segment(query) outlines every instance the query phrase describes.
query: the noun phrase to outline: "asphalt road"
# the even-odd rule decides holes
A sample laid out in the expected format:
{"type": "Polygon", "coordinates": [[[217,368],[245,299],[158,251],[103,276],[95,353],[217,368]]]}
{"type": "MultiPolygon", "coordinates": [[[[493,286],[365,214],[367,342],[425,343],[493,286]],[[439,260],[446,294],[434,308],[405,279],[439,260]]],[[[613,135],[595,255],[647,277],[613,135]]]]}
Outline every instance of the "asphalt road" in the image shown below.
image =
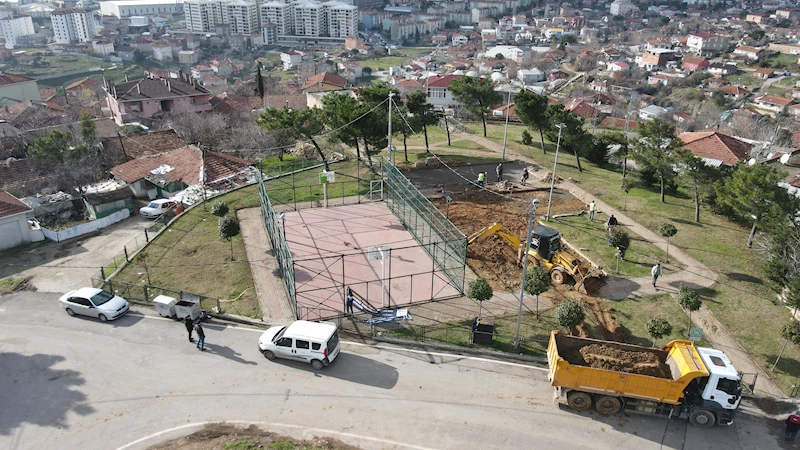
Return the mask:
{"type": "Polygon", "coordinates": [[[734,426],[703,430],[687,426],[685,422],[638,416],[602,417],[593,412],[579,414],[554,406],[543,368],[475,358],[345,342],[342,353],[333,365],[317,373],[307,364],[286,361],[268,362],[256,349],[260,330],[226,324],[206,324],[207,352],[200,352],[187,341],[184,324],[155,316],[151,311],[134,309],[116,322],[102,323],[93,319],[68,317],[58,305],[56,294],[25,292],[0,297],[0,449],[138,449],[197,430],[195,425],[211,421],[256,421],[268,429],[302,437],[323,433],[364,448],[517,449],[531,448],[610,449],[729,449],[780,448],[774,423],[742,413],[734,426]]]}

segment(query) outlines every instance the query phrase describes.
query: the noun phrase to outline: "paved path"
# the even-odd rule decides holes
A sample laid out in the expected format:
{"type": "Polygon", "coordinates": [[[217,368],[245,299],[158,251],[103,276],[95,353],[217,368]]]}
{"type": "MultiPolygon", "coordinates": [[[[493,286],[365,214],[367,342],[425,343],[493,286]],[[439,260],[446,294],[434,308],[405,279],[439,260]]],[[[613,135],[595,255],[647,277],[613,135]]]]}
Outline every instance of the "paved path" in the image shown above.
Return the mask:
{"type": "MultiPolygon", "coordinates": [[[[673,244],[669,250],[670,256],[685,266],[683,271],[666,274],[659,279],[657,290],[652,287],[652,277],[644,277],[631,279],[611,278],[601,290],[599,296],[614,300],[634,296],[638,297],[665,292],[676,294],[680,284],[696,288],[710,287],[716,282],[718,274],[701,263],[673,244]]],[[[759,374],[756,392],[776,397],[786,396],[772,381],[765,370],[755,363],[733,335],[715,318],[710,310],[703,305],[700,310],[692,314],[693,321],[702,325],[705,337],[714,347],[725,351],[741,372],[759,374]]],[[[565,180],[559,183],[559,188],[567,191],[587,203],[595,199],[598,210],[608,215],[614,214],[622,225],[629,227],[631,231],[666,252],[667,243],[662,237],[638,223],[618,209],[612,207],[571,182],[565,180]]],[[[502,151],[502,145],[474,134],[464,134],[463,138],[468,139],[498,153],[502,151]]],[[[534,163],[530,158],[506,149],[507,159],[513,158],[534,163]]],[[[547,171],[538,171],[533,175],[541,179],[547,171]]]]}

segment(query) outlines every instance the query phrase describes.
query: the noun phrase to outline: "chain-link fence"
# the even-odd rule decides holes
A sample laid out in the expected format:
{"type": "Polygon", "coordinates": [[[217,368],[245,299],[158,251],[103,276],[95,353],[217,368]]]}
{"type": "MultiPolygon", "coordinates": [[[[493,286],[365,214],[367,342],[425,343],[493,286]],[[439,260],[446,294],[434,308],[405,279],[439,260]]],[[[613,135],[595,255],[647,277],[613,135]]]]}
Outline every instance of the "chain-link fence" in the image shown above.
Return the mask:
{"type": "Polygon", "coordinates": [[[464,292],[467,241],[465,235],[453,224],[394,166],[384,160],[387,206],[431,257],[436,265],[443,271],[460,293],[464,292]]]}
{"type": "Polygon", "coordinates": [[[278,221],[280,220],[273,207],[265,185],[263,176],[259,173],[258,180],[260,205],[262,218],[276,259],[281,273],[281,277],[288,294],[294,316],[297,317],[297,309],[294,271],[291,253],[288,247],[285,232],[282,226],[278,221]]]}
{"type": "Polygon", "coordinates": [[[129,262],[134,256],[137,251],[148,244],[162,229],[166,227],[167,217],[163,215],[151,223],[151,224],[144,228],[142,234],[136,236],[122,246],[122,251],[116,254],[108,265],[101,266],[99,271],[92,278],[92,282],[94,287],[100,288],[104,282],[115,272],[129,262]]]}
{"type": "Polygon", "coordinates": [[[97,287],[126,299],[150,302],[159,295],[164,295],[182,300],[199,300],[201,310],[240,315],[236,308],[234,303],[226,303],[217,298],[192,293],[184,291],[180,291],[152,285],[123,282],[110,279],[106,280],[93,279],[93,282],[97,287]]]}

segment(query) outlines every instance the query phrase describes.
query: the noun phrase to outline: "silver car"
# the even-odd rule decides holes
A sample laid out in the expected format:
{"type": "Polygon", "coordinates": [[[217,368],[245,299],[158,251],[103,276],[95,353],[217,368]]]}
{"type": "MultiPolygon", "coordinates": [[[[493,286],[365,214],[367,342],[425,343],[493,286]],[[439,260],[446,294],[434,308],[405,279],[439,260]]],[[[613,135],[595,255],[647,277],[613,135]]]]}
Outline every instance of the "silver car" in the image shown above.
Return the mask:
{"type": "Polygon", "coordinates": [[[99,318],[103,322],[116,319],[125,314],[129,309],[129,303],[123,298],[107,292],[100,289],[85,287],[64,294],[60,299],[60,304],[70,316],[83,315],[99,318]]]}

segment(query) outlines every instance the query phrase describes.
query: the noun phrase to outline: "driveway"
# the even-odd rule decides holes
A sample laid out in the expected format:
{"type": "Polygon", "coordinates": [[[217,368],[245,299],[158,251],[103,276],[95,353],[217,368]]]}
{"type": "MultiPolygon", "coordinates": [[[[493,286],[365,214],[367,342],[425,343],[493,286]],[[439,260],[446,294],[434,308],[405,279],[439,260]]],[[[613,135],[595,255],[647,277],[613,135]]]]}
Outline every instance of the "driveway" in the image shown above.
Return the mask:
{"type": "Polygon", "coordinates": [[[58,243],[46,240],[42,242],[10,250],[0,253],[0,278],[8,276],[32,276],[32,284],[41,292],[64,292],[84,286],[91,285],[91,278],[98,275],[101,266],[109,265],[115,257],[123,253],[123,248],[127,245],[130,251],[145,240],[144,228],[153,221],[136,215],[96,232],[58,243]]]}
{"type": "Polygon", "coordinates": [[[511,362],[349,341],[343,336],[342,353],[330,367],[316,372],[308,364],[283,360],[268,362],[257,350],[257,340],[262,330],[213,322],[204,325],[207,351],[201,353],[187,339],[183,324],[137,308],[117,321],[102,323],[94,319],[70,317],[59,307],[55,293],[23,292],[0,297],[0,411],[0,449],[145,449],[161,441],[190,433],[207,421],[257,422],[272,431],[290,434],[331,436],[364,449],[521,449],[530,448],[648,450],[663,449],[715,449],[794,448],[783,444],[782,422],[742,410],[733,426],[699,429],[681,421],[633,415],[601,416],[595,412],[578,413],[554,406],[546,368],[511,362]]]}

